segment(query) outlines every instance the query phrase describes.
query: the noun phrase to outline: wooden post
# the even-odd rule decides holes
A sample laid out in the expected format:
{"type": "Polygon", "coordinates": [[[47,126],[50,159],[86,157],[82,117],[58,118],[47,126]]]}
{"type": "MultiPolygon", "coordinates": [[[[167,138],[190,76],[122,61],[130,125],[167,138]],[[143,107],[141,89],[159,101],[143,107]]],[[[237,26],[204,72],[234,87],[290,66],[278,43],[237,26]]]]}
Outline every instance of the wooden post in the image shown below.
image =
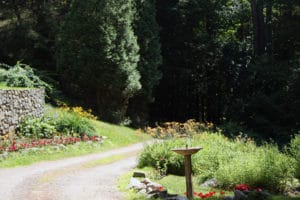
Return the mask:
{"type": "Polygon", "coordinates": [[[192,172],[191,160],[191,156],[190,154],[188,155],[183,156],[185,157],[185,172],[186,182],[187,198],[189,199],[193,199],[193,191],[192,176],[191,178],[192,172]]]}
{"type": "Polygon", "coordinates": [[[186,186],[187,198],[190,200],[194,199],[193,198],[193,193],[192,176],[192,168],[191,159],[191,155],[196,153],[201,149],[203,148],[199,147],[194,147],[188,148],[188,146],[187,144],[185,148],[172,149],[172,151],[173,151],[179,154],[184,156],[185,160],[185,168],[186,186]]]}

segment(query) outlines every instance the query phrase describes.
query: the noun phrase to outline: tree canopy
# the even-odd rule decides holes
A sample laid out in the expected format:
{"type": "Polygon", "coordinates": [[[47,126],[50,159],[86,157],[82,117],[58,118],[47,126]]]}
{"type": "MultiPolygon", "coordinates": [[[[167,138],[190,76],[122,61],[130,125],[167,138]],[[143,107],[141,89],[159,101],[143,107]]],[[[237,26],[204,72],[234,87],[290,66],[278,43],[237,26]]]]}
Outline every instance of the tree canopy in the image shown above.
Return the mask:
{"type": "Polygon", "coordinates": [[[234,122],[255,132],[263,138],[271,138],[282,141],[289,139],[290,135],[298,132],[300,127],[300,22],[300,3],[296,0],[140,0],[89,0],[85,1],[75,0],[48,0],[42,1],[30,0],[4,1],[0,1],[0,62],[12,65],[20,61],[38,69],[50,72],[52,78],[60,82],[60,86],[64,92],[94,110],[102,120],[120,123],[126,120],[136,126],[142,126],[165,121],[183,121],[193,118],[200,121],[218,124],[234,122]]]}

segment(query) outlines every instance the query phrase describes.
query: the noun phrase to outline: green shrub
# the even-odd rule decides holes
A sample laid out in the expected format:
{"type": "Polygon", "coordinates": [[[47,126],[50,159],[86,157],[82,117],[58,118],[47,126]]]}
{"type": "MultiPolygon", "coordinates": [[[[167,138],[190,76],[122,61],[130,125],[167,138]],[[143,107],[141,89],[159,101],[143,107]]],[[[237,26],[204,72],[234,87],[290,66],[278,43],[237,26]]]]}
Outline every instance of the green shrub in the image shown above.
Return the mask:
{"type": "Polygon", "coordinates": [[[166,173],[179,174],[181,175],[184,174],[184,164],[183,157],[171,151],[172,147],[173,148],[184,146],[185,143],[184,140],[176,139],[178,140],[170,140],[163,142],[155,142],[154,144],[146,146],[144,149],[144,151],[140,154],[139,158],[138,167],[142,167],[149,166],[153,167],[157,169],[165,169],[166,173]]]}
{"type": "Polygon", "coordinates": [[[19,126],[18,131],[19,133],[28,138],[36,138],[34,139],[41,138],[52,138],[54,133],[56,132],[56,129],[54,125],[46,118],[42,117],[43,118],[29,118],[22,120],[19,126]]]}
{"type": "Polygon", "coordinates": [[[293,158],[296,160],[297,164],[296,173],[296,177],[300,179],[300,134],[297,135],[292,139],[290,143],[289,150],[293,158]]]}
{"type": "Polygon", "coordinates": [[[217,127],[220,128],[222,133],[227,136],[231,138],[234,138],[240,135],[244,135],[244,136],[253,138],[259,140],[262,138],[256,133],[252,131],[247,130],[247,127],[244,126],[239,123],[232,121],[228,121],[224,123],[221,125],[217,127]]]}
{"type": "Polygon", "coordinates": [[[83,117],[81,117],[77,114],[72,112],[61,112],[58,118],[54,119],[55,121],[57,131],[61,132],[65,134],[70,134],[77,133],[79,134],[84,133],[88,135],[92,135],[94,131],[94,129],[89,120],[83,117]]]}
{"type": "Polygon", "coordinates": [[[161,167],[166,163],[167,169],[167,173],[173,173],[182,176],[184,167],[183,157],[171,151],[172,148],[181,147],[185,147],[186,142],[193,146],[203,147],[203,149],[192,156],[192,167],[193,173],[198,177],[199,183],[211,178],[216,178],[220,188],[232,188],[234,185],[242,183],[248,184],[254,187],[262,187],[274,191],[281,191],[286,189],[288,181],[292,179],[296,166],[295,160],[287,155],[280,152],[276,146],[272,144],[265,145],[258,147],[253,140],[246,137],[238,136],[233,141],[218,133],[211,133],[205,132],[195,136],[189,141],[184,138],[167,140],[161,143],[155,143],[151,146],[146,147],[139,157],[139,167],[148,166],[157,167],[157,162],[159,162],[161,167]]]}
{"type": "Polygon", "coordinates": [[[276,191],[284,191],[287,186],[287,182],[293,178],[295,163],[293,159],[282,153],[280,153],[277,147],[272,145],[267,145],[260,147],[251,152],[238,152],[236,156],[232,158],[229,162],[222,163],[217,170],[215,176],[217,178],[219,186],[228,188],[231,188],[240,183],[245,183],[254,187],[261,187],[269,190],[276,191]]]}
{"type": "Polygon", "coordinates": [[[52,108],[47,108],[43,117],[39,118],[28,118],[23,120],[20,124],[18,131],[19,134],[29,138],[51,138],[55,135],[76,135],[85,134],[90,136],[93,135],[95,130],[91,123],[89,119],[81,116],[79,114],[72,111],[61,110],[55,109],[51,109],[52,108]]]}
{"type": "Polygon", "coordinates": [[[14,66],[9,66],[4,64],[0,64],[0,82],[4,83],[6,86],[13,87],[27,87],[32,88],[41,87],[45,88],[48,93],[52,90],[51,86],[43,81],[37,76],[32,68],[28,65],[17,62],[18,63],[14,66]]]}
{"type": "Polygon", "coordinates": [[[198,176],[198,181],[201,182],[215,177],[215,173],[221,163],[225,163],[229,161],[234,155],[234,150],[235,148],[234,143],[230,142],[227,138],[222,135],[218,133],[214,134],[204,133],[194,138],[193,146],[201,146],[203,149],[192,157],[193,166],[193,170],[198,176]]]}

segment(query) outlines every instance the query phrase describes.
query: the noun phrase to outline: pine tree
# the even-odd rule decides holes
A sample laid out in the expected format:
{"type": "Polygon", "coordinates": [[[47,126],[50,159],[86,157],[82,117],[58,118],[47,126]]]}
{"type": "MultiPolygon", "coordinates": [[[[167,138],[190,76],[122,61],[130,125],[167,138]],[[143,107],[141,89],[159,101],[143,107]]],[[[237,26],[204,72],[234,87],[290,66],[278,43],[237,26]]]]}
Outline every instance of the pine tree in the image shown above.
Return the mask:
{"type": "Polygon", "coordinates": [[[89,105],[93,105],[102,120],[119,123],[124,119],[127,108],[128,101],[141,87],[139,80],[140,76],[137,70],[137,64],[139,60],[137,40],[134,34],[132,24],[135,12],[132,0],[121,1],[117,0],[86,0],[88,1],[75,0],[72,4],[70,9],[61,28],[61,31],[57,38],[57,68],[61,75],[61,80],[65,90],[75,96],[83,98],[89,105]]]}
{"type": "Polygon", "coordinates": [[[153,95],[153,91],[158,84],[161,77],[161,73],[159,67],[162,61],[161,53],[160,49],[159,32],[159,27],[156,20],[156,10],[155,6],[156,0],[136,0],[137,14],[137,18],[135,21],[135,27],[134,25],[135,32],[138,38],[138,43],[140,47],[140,60],[138,64],[138,69],[141,75],[141,80],[142,88],[136,96],[130,100],[129,108],[128,113],[134,125],[146,125],[149,117],[149,104],[154,101],[153,95]]]}

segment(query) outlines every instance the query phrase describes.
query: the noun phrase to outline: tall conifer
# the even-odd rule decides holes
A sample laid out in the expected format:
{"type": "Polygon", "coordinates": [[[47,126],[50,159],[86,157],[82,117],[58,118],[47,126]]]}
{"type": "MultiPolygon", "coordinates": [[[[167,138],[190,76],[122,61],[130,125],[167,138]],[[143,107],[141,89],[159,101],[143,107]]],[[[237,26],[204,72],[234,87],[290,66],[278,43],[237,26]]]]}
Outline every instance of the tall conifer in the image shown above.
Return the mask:
{"type": "Polygon", "coordinates": [[[128,100],[142,87],[139,81],[140,76],[137,70],[137,64],[139,60],[137,39],[134,34],[132,24],[135,11],[134,8],[133,0],[88,0],[84,1],[80,0],[74,0],[61,28],[61,31],[57,38],[57,68],[61,75],[61,79],[66,91],[74,95],[82,98],[91,105],[95,105],[95,109],[103,120],[114,122],[121,122],[124,118],[127,108],[128,100]]]}
{"type": "Polygon", "coordinates": [[[156,20],[156,10],[155,6],[156,0],[136,0],[137,16],[135,22],[134,30],[138,38],[138,43],[140,47],[140,60],[138,64],[138,69],[141,75],[141,80],[142,88],[135,97],[130,100],[129,108],[128,113],[134,124],[135,125],[144,125],[147,123],[149,114],[149,104],[154,102],[153,91],[158,84],[161,77],[162,76],[159,67],[162,61],[160,46],[159,35],[159,28],[158,24],[156,20]]]}

